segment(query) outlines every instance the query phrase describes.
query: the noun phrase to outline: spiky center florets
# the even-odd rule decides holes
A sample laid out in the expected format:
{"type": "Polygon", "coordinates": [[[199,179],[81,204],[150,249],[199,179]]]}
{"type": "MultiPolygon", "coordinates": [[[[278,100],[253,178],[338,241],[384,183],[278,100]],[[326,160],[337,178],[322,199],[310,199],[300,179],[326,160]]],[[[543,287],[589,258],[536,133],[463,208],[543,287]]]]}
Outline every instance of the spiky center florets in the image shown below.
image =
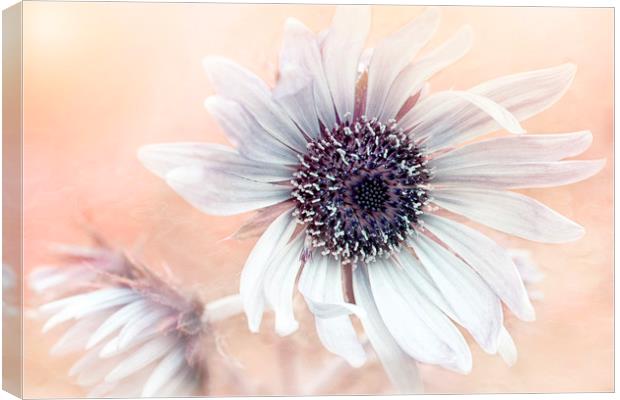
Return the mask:
{"type": "Polygon", "coordinates": [[[301,163],[292,181],[294,187],[293,194],[297,204],[295,214],[300,222],[306,224],[313,248],[323,248],[323,255],[330,254],[344,263],[361,261],[370,262],[379,256],[388,255],[400,245],[413,230],[428,199],[427,186],[429,175],[422,151],[393,122],[388,126],[375,120],[368,121],[362,117],[354,121],[341,124],[330,131],[326,129],[320,137],[308,143],[306,154],[300,158],[301,163]]]}

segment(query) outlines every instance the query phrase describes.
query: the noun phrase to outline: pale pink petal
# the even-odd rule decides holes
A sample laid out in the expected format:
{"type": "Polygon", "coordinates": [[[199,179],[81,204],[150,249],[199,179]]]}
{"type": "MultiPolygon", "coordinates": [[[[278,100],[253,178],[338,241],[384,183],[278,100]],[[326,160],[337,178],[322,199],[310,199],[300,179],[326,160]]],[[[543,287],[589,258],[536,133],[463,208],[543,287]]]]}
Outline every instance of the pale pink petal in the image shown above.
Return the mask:
{"type": "Polygon", "coordinates": [[[218,94],[237,102],[247,109],[261,126],[274,137],[289,147],[298,151],[305,151],[306,141],[299,130],[277,103],[275,102],[267,85],[255,75],[246,69],[231,61],[221,57],[207,57],[203,63],[206,71],[218,94]]]}
{"type": "Polygon", "coordinates": [[[481,278],[465,263],[435,242],[421,234],[414,238],[410,242],[420,260],[451,308],[457,316],[459,321],[472,335],[484,350],[490,353],[497,352],[499,334],[503,319],[501,304],[499,299],[481,278]]]}
{"type": "Polygon", "coordinates": [[[472,220],[503,232],[530,240],[548,243],[558,243],[574,241],[582,237],[585,232],[582,227],[539,202],[522,194],[504,191],[473,189],[448,189],[433,191],[434,202],[441,207],[455,213],[460,214],[472,220]]]}
{"type": "Polygon", "coordinates": [[[231,215],[254,210],[280,203],[290,198],[291,190],[288,186],[250,180],[231,173],[198,165],[189,165],[174,169],[166,175],[166,181],[178,194],[195,207],[206,213],[216,215],[231,215]]]}
{"type": "Polygon", "coordinates": [[[530,162],[505,164],[500,162],[468,166],[434,171],[433,184],[443,186],[473,188],[504,189],[535,188],[553,187],[575,183],[586,179],[598,173],[605,166],[605,160],[571,160],[568,161],[530,162]]]}
{"type": "Polygon", "coordinates": [[[440,16],[439,7],[429,7],[419,16],[399,30],[382,40],[374,49],[368,68],[368,78],[366,104],[365,112],[368,118],[380,117],[389,91],[398,75],[413,59],[418,52],[430,39],[435,32],[439,24],[440,16]]]}
{"type": "Polygon", "coordinates": [[[449,247],[453,251],[464,259],[473,269],[477,271],[480,275],[494,291],[519,318],[529,321],[535,319],[535,314],[518,271],[507,251],[490,239],[477,231],[466,226],[438,216],[430,215],[424,215],[424,227],[449,247]]]}
{"type": "Polygon", "coordinates": [[[575,156],[586,150],[592,142],[592,135],[590,131],[579,131],[579,132],[560,134],[532,134],[491,139],[482,141],[467,145],[450,152],[443,154],[429,162],[428,166],[437,171],[479,165],[505,163],[509,164],[514,163],[556,161],[569,157],[575,156]]]}
{"type": "Polygon", "coordinates": [[[370,6],[363,6],[338,6],[334,15],[331,26],[322,45],[322,57],[325,74],[336,110],[342,121],[349,112],[352,119],[354,111],[356,85],[358,65],[370,27],[370,6]]]}

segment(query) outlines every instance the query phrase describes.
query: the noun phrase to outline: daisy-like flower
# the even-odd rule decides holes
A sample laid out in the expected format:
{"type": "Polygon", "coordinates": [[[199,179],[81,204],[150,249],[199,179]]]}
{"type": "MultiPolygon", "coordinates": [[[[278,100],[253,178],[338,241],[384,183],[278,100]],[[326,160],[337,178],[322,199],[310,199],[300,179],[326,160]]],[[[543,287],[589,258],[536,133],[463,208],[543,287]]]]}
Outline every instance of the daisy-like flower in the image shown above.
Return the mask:
{"type": "Polygon", "coordinates": [[[47,332],[60,325],[67,325],[67,330],[51,349],[51,354],[57,356],[78,352],[86,353],[70,369],[69,374],[80,386],[89,389],[89,397],[187,396],[207,394],[207,374],[206,353],[211,323],[235,314],[241,309],[237,296],[224,298],[206,305],[195,296],[186,296],[170,283],[143,266],[131,260],[121,252],[104,247],[92,247],[63,246],[58,248],[65,262],[70,259],[70,264],[53,267],[46,266],[35,269],[28,278],[34,292],[47,294],[48,301],[39,307],[40,314],[48,318],[42,332],[47,332]]]}
{"type": "Polygon", "coordinates": [[[503,324],[503,304],[521,320],[532,321],[536,316],[516,267],[508,252],[490,238],[450,217],[455,214],[511,235],[548,244],[578,240],[584,233],[583,228],[537,201],[509,189],[538,188],[569,184],[588,178],[600,170],[605,161],[562,160],[582,153],[593,140],[590,132],[525,135],[519,122],[548,108],[562,96],[574,78],[575,66],[565,65],[498,78],[463,91],[453,90],[429,94],[427,79],[464,55],[471,45],[472,33],[468,26],[460,30],[438,48],[421,57],[415,57],[439,26],[439,9],[431,7],[406,26],[379,42],[373,50],[363,50],[370,27],[370,8],[365,6],[339,6],[328,31],[317,35],[293,18],[285,23],[277,84],[272,89],[244,67],[218,57],[208,57],[203,64],[218,94],[207,99],[206,108],[217,119],[235,147],[201,143],[153,144],[139,150],[140,160],[191,204],[212,215],[231,215],[254,210],[263,211],[243,229],[248,233],[270,221],[248,258],[241,275],[240,290],[251,331],[258,331],[265,306],[274,308],[276,332],[286,336],[297,329],[292,300],[296,284],[315,316],[317,334],[327,349],[347,359],[354,367],[362,364],[366,357],[349,317],[356,314],[392,382],[404,393],[419,390],[415,361],[438,365],[466,374],[472,367],[471,351],[456,324],[461,325],[487,353],[502,355],[509,364],[515,361],[517,351],[503,324]],[[471,143],[475,138],[502,129],[512,135],[471,143]]]}

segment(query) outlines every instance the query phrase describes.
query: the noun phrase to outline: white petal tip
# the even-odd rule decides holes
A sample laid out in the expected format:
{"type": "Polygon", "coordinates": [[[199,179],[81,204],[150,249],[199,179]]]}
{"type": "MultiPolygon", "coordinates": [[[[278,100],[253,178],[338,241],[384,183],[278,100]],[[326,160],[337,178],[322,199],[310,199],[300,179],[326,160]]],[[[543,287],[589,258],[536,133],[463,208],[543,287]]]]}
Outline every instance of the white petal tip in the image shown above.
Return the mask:
{"type": "Polygon", "coordinates": [[[288,17],[285,21],[285,30],[290,31],[299,32],[304,31],[307,29],[305,25],[300,21],[297,19],[292,17],[288,17]]]}
{"type": "Polygon", "coordinates": [[[520,320],[527,322],[532,322],[536,320],[536,313],[534,309],[531,305],[517,316],[520,320]]]}
{"type": "Polygon", "coordinates": [[[577,69],[577,65],[573,63],[567,63],[560,66],[564,69],[570,74],[574,76],[576,73],[577,69]]]}
{"type": "Polygon", "coordinates": [[[155,158],[154,154],[156,154],[156,145],[150,144],[139,147],[136,153],[138,159],[143,165],[147,164],[155,158]]]}
{"type": "Polygon", "coordinates": [[[299,327],[299,325],[297,321],[290,321],[292,322],[286,324],[282,323],[280,324],[276,324],[276,333],[280,336],[284,337],[289,335],[295,332],[299,327]]]}
{"type": "Polygon", "coordinates": [[[597,160],[592,160],[593,162],[593,171],[594,169],[593,175],[598,173],[599,172],[605,167],[606,163],[606,159],[599,159],[597,160]]]}
{"type": "Polygon", "coordinates": [[[347,358],[347,361],[351,367],[355,368],[359,368],[363,366],[366,362],[367,358],[364,352],[360,354],[352,357],[347,358]]]}
{"type": "Polygon", "coordinates": [[[167,183],[174,188],[180,185],[189,185],[197,183],[203,176],[202,172],[198,169],[194,168],[188,168],[180,167],[171,170],[166,174],[165,178],[167,183]]]}
{"type": "Polygon", "coordinates": [[[216,96],[209,96],[211,97],[207,97],[203,102],[203,105],[206,110],[210,112],[212,112],[213,108],[214,108],[217,101],[216,96]]]}
{"type": "Polygon", "coordinates": [[[59,324],[59,323],[52,320],[50,320],[43,326],[42,331],[43,335],[44,334],[48,332],[59,324]]]}
{"type": "Polygon", "coordinates": [[[467,360],[457,360],[454,365],[451,366],[450,369],[462,375],[467,375],[471,373],[473,367],[473,363],[471,359],[467,360]]]}
{"type": "Polygon", "coordinates": [[[215,79],[213,74],[221,70],[221,68],[226,68],[235,65],[232,61],[220,56],[208,56],[202,59],[202,64],[204,69],[212,83],[215,79]]]}
{"type": "Polygon", "coordinates": [[[260,331],[261,319],[252,319],[248,318],[248,329],[253,333],[259,333],[260,331]]]}

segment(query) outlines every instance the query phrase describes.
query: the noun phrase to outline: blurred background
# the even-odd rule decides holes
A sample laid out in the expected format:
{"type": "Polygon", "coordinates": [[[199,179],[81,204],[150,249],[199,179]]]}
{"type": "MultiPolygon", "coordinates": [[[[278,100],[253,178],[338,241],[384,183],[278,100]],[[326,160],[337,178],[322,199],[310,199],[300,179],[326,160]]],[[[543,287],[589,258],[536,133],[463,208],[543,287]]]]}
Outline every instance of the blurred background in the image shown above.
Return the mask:
{"type": "MultiPolygon", "coordinates": [[[[135,152],[141,145],[154,142],[199,141],[226,143],[223,133],[203,107],[203,100],[213,92],[200,65],[205,55],[222,55],[235,60],[272,84],[284,21],[292,15],[317,32],[329,26],[334,6],[28,2],[24,4],[24,273],[36,266],[53,262],[46,246],[51,242],[88,244],[79,222],[86,218],[115,245],[131,249],[139,243],[141,257],[156,268],[168,262],[180,281],[211,299],[237,292],[240,270],[255,240],[224,241],[249,215],[223,218],[205,215],[190,206],[138,162],[135,152]]],[[[464,24],[472,25],[476,40],[469,55],[431,80],[431,90],[464,89],[497,76],[573,62],[579,66],[575,82],[565,96],[552,108],[522,124],[531,133],[570,132],[589,128],[595,137],[593,145],[581,158],[607,158],[606,169],[590,180],[565,187],[523,191],[583,225],[588,232],[581,241],[565,245],[545,245],[512,238],[483,229],[505,245],[528,249],[546,277],[537,287],[545,298],[536,302],[538,320],[528,324],[507,316],[509,328],[520,351],[519,360],[513,369],[473,345],[474,369],[467,377],[425,365],[422,372],[429,393],[447,393],[613,391],[613,269],[612,265],[613,77],[613,9],[521,7],[442,7],[442,22],[437,34],[422,54],[443,41],[464,24]]],[[[271,315],[264,321],[261,334],[249,334],[243,315],[215,327],[224,350],[238,361],[243,379],[219,366],[222,357],[213,355],[211,395],[290,394],[390,394],[391,388],[378,362],[371,362],[356,371],[341,364],[321,347],[308,311],[299,303],[300,331],[287,338],[275,336],[271,315]],[[321,382],[320,373],[328,366],[338,372],[321,382]]],[[[47,353],[61,332],[41,335],[41,321],[24,320],[24,396],[29,397],[79,397],[85,393],[66,376],[75,357],[54,358],[47,353]]],[[[422,12],[421,6],[374,6],[369,46],[422,12]]],[[[38,299],[25,289],[25,307],[36,307],[38,299]]]]}

